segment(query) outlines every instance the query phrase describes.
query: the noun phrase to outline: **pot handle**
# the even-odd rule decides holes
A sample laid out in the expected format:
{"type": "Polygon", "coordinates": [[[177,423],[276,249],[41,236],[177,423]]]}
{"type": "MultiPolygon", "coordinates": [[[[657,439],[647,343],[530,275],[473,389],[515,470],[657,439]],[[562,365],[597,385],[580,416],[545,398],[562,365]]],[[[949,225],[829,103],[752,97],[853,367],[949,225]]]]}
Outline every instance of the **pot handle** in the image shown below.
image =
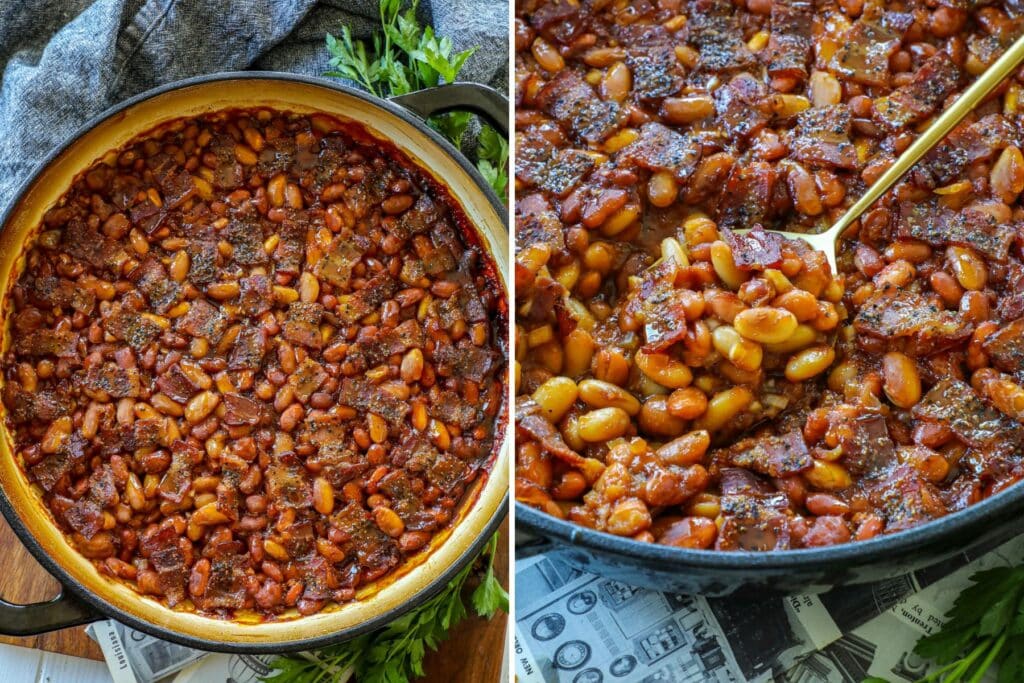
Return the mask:
{"type": "Polygon", "coordinates": [[[31,636],[101,620],[104,616],[63,590],[50,601],[21,605],[9,602],[0,598],[0,635],[19,637],[31,636]]]}
{"type": "Polygon", "coordinates": [[[506,97],[491,87],[471,82],[457,82],[429,88],[390,98],[391,101],[409,110],[425,119],[434,114],[456,110],[473,112],[485,118],[503,137],[508,138],[509,101],[506,97]]]}

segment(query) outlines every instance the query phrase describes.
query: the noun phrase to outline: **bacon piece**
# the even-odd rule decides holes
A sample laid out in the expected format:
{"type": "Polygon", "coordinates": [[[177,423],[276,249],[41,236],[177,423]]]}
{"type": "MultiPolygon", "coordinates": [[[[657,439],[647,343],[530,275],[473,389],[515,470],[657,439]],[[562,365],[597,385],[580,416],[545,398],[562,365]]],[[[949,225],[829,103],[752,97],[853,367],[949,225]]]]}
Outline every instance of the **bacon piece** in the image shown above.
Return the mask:
{"type": "Polygon", "coordinates": [[[781,252],[782,238],[776,233],[767,231],[759,224],[754,226],[752,230],[742,235],[727,229],[722,230],[723,239],[731,249],[736,266],[742,270],[764,270],[770,268],[778,268],[782,262],[781,252]]]}
{"type": "Polygon", "coordinates": [[[92,539],[103,527],[103,509],[99,504],[88,498],[84,498],[72,504],[64,513],[64,519],[67,525],[87,539],[92,539]]]}
{"type": "Polygon", "coordinates": [[[70,255],[97,268],[104,268],[117,272],[125,261],[129,258],[127,251],[117,242],[106,238],[96,230],[88,227],[82,219],[74,218],[68,222],[63,234],[63,246],[70,255]]]}
{"type": "Polygon", "coordinates": [[[270,310],[273,302],[273,293],[271,279],[265,275],[253,275],[239,279],[240,288],[239,303],[241,308],[247,315],[257,317],[270,310]]]}
{"type": "Polygon", "coordinates": [[[854,321],[854,327],[858,333],[886,339],[893,338],[905,339],[907,343],[906,353],[915,356],[925,356],[954,347],[964,342],[972,334],[972,326],[957,312],[943,310],[923,296],[907,290],[897,292],[881,291],[873,295],[861,308],[854,321]]]}
{"type": "Polygon", "coordinates": [[[444,390],[431,395],[430,414],[444,423],[457,425],[463,430],[467,430],[475,426],[479,421],[477,414],[477,408],[467,402],[455,391],[444,390]]]}
{"type": "Polygon", "coordinates": [[[559,431],[542,415],[539,405],[527,396],[518,396],[516,400],[516,411],[515,415],[517,434],[520,439],[536,441],[548,453],[585,472],[590,469],[588,460],[567,446],[559,431]]]}
{"type": "Polygon", "coordinates": [[[569,69],[563,69],[541,89],[537,96],[537,100],[539,107],[572,131],[578,140],[593,143],[600,143],[625,124],[627,116],[627,110],[614,101],[605,101],[598,97],[591,86],[586,83],[577,73],[569,69]]]}
{"type": "Polygon", "coordinates": [[[895,446],[889,434],[884,416],[874,414],[867,414],[851,418],[844,417],[842,421],[846,428],[840,431],[843,436],[840,443],[843,454],[843,463],[851,472],[861,475],[871,475],[882,471],[893,464],[896,459],[895,446]]]}
{"type": "Polygon", "coordinates": [[[900,203],[896,229],[899,236],[924,241],[935,247],[944,247],[951,244],[970,247],[997,262],[1004,263],[1008,260],[1010,248],[1015,238],[1015,230],[1013,226],[1001,224],[990,214],[969,206],[958,210],[949,209],[934,196],[922,201],[905,201],[900,203]]]}
{"type": "Polygon", "coordinates": [[[913,23],[914,19],[912,14],[886,11],[880,20],[863,16],[851,27],[844,42],[833,56],[830,65],[836,72],[864,85],[884,87],[888,85],[891,77],[889,65],[889,58],[899,49],[903,36],[913,23]]]}
{"type": "Polygon", "coordinates": [[[307,402],[312,394],[317,391],[328,377],[321,364],[307,357],[296,369],[289,378],[288,383],[293,387],[296,397],[303,403],[307,402]]]}
{"type": "Polygon", "coordinates": [[[986,338],[983,344],[984,349],[994,366],[1008,373],[1016,374],[1019,378],[1024,376],[1024,316],[1004,326],[986,338]]]}
{"type": "Polygon", "coordinates": [[[131,278],[139,289],[146,297],[152,309],[157,313],[165,313],[178,301],[181,287],[169,277],[167,270],[155,256],[148,256],[131,274],[131,278]]]}
{"type": "Polygon", "coordinates": [[[393,296],[398,290],[400,286],[399,281],[393,278],[388,271],[382,271],[369,279],[364,287],[346,298],[342,297],[336,310],[339,318],[346,324],[351,324],[375,311],[382,304],[393,296]]]}
{"type": "Polygon", "coordinates": [[[729,135],[750,138],[754,136],[764,128],[769,118],[762,109],[768,91],[760,79],[746,72],[737,74],[727,85],[716,90],[714,94],[715,107],[718,120],[725,128],[729,135]]]}
{"type": "Polygon", "coordinates": [[[371,334],[365,335],[361,332],[357,344],[350,348],[349,355],[357,354],[362,356],[370,367],[380,364],[392,355],[402,353],[411,348],[422,348],[426,340],[422,328],[415,319],[409,319],[394,328],[383,330],[377,329],[371,334]]]}
{"type": "Polygon", "coordinates": [[[313,349],[320,349],[323,345],[323,338],[319,328],[324,312],[324,308],[321,304],[296,301],[289,305],[288,315],[282,327],[282,334],[288,341],[306,346],[313,349]]]}
{"type": "Polygon", "coordinates": [[[990,114],[975,122],[960,124],[948,135],[943,144],[937,146],[930,151],[910,174],[916,184],[931,189],[953,182],[963,174],[969,165],[977,161],[993,159],[1000,150],[1010,144],[1018,144],[1018,131],[1002,114],[990,114]]]}
{"type": "Polygon", "coordinates": [[[301,508],[308,508],[312,506],[312,487],[304,468],[300,465],[291,465],[280,462],[274,462],[267,468],[265,477],[268,496],[278,507],[301,508]]]}
{"type": "Polygon", "coordinates": [[[400,426],[403,422],[410,409],[408,404],[374,384],[363,378],[345,378],[342,383],[339,399],[339,403],[367,412],[372,412],[382,417],[395,427],[400,426]]]}
{"type": "Polygon", "coordinates": [[[946,378],[939,381],[911,411],[916,419],[940,423],[947,427],[962,440],[972,447],[999,454],[1012,452],[1024,445],[1024,426],[991,407],[977,395],[969,385],[957,379],[946,378]]]}
{"type": "Polygon", "coordinates": [[[211,304],[204,299],[196,299],[191,302],[188,312],[178,320],[175,329],[192,337],[202,337],[214,345],[219,342],[227,326],[227,319],[217,306],[211,304]]]}
{"type": "Polygon", "coordinates": [[[10,418],[16,423],[39,421],[50,422],[71,412],[75,406],[75,402],[64,388],[55,388],[48,390],[40,387],[34,392],[26,392],[15,382],[6,382],[3,391],[3,402],[10,412],[10,418]]]}
{"type": "Polygon", "coordinates": [[[381,531],[379,527],[375,524],[369,511],[356,502],[352,502],[331,516],[331,524],[342,532],[348,539],[341,548],[347,556],[357,558],[359,565],[379,573],[398,564],[402,558],[395,541],[381,531]]]}
{"type": "Polygon", "coordinates": [[[223,420],[226,424],[234,426],[259,424],[263,413],[261,404],[251,398],[235,393],[227,393],[223,395],[225,410],[223,420]]]}
{"type": "Polygon", "coordinates": [[[250,601],[246,587],[247,579],[247,570],[250,566],[249,557],[241,543],[235,541],[216,545],[204,551],[210,555],[210,574],[202,595],[191,595],[192,599],[198,608],[207,611],[217,609],[242,609],[250,601]]]}
{"type": "Polygon", "coordinates": [[[138,312],[125,308],[119,303],[115,303],[104,318],[103,323],[105,330],[119,340],[124,341],[137,351],[141,349],[161,335],[162,329],[156,322],[144,317],[138,312]]]}
{"type": "Polygon", "coordinates": [[[114,398],[134,398],[140,395],[142,386],[140,374],[137,368],[123,368],[113,362],[104,362],[104,363],[91,366],[85,374],[83,380],[84,387],[94,391],[102,391],[114,398]]]}
{"type": "Polygon", "coordinates": [[[754,161],[748,164],[738,164],[732,168],[717,208],[717,222],[719,226],[729,229],[745,229],[765,221],[771,211],[770,205],[777,179],[776,169],[770,164],[762,161],[754,161]]]}
{"type": "Polygon", "coordinates": [[[265,332],[261,326],[249,325],[243,328],[236,339],[228,363],[228,368],[232,370],[256,370],[261,367],[267,350],[267,342],[265,332]]]}
{"type": "Polygon", "coordinates": [[[716,550],[749,550],[764,551],[788,549],[791,545],[791,535],[788,516],[784,513],[788,507],[788,500],[784,494],[757,495],[753,494],[726,494],[721,497],[723,522],[716,540],[716,550]]]}
{"type": "Polygon", "coordinates": [[[199,239],[189,242],[185,249],[190,258],[189,281],[197,285],[208,285],[218,278],[218,266],[219,254],[216,243],[212,241],[199,239]]]}
{"type": "Polygon", "coordinates": [[[915,73],[909,83],[898,88],[886,97],[876,100],[875,107],[876,118],[891,130],[895,131],[928,118],[956,88],[961,78],[960,69],[944,51],[939,51],[925,62],[915,73]]]}
{"type": "Polygon", "coordinates": [[[264,246],[263,232],[259,222],[251,219],[237,217],[231,219],[223,231],[223,238],[232,245],[231,259],[240,264],[248,265],[268,264],[269,258],[264,246]]]}
{"type": "Polygon", "coordinates": [[[757,58],[749,49],[743,39],[743,33],[735,16],[733,4],[725,0],[693,0],[689,5],[688,40],[695,45],[700,54],[700,61],[697,70],[703,73],[718,73],[737,70],[748,70],[757,66],[757,58]]]}
{"type": "Polygon", "coordinates": [[[741,440],[716,457],[721,457],[732,466],[746,468],[773,477],[787,477],[809,469],[813,464],[813,459],[808,450],[801,433],[795,431],[778,436],[755,437],[741,440]]]}
{"type": "Polygon", "coordinates": [[[522,182],[561,197],[565,196],[577,186],[595,166],[593,158],[583,151],[575,149],[557,149],[541,136],[533,135],[528,131],[522,134],[517,134],[517,150],[515,172],[517,178],[522,182]]]}
{"type": "Polygon", "coordinates": [[[405,470],[399,469],[391,472],[381,479],[378,488],[387,495],[391,503],[390,508],[394,510],[405,523],[408,529],[411,523],[421,530],[430,516],[419,514],[423,508],[423,503],[414,490],[409,474],[405,470]]]}
{"type": "Polygon", "coordinates": [[[430,483],[449,493],[462,481],[469,471],[465,463],[458,458],[445,452],[440,452],[433,462],[427,469],[427,478],[430,483]]]}
{"type": "Polygon", "coordinates": [[[683,71],[671,45],[652,46],[641,49],[632,49],[627,53],[626,62],[632,77],[632,93],[641,100],[657,99],[671,96],[679,92],[684,84],[683,71]]]}
{"type": "Polygon", "coordinates": [[[396,222],[392,232],[403,240],[415,234],[426,232],[430,226],[443,217],[445,212],[444,208],[436,203],[426,194],[422,194],[417,197],[412,207],[402,214],[396,222]]]}
{"type": "Polygon", "coordinates": [[[80,433],[75,431],[62,441],[56,453],[47,456],[29,469],[34,480],[47,492],[51,492],[64,475],[71,471],[74,466],[85,458],[88,443],[80,433]]]}
{"type": "Polygon", "coordinates": [[[312,463],[321,468],[320,473],[329,480],[334,487],[339,490],[348,482],[369,470],[371,466],[365,457],[352,448],[339,443],[328,443],[324,441],[320,446],[317,454],[307,459],[307,463],[312,463]]]}
{"type": "Polygon", "coordinates": [[[304,260],[308,220],[303,212],[292,211],[291,216],[283,221],[279,232],[280,239],[273,253],[277,271],[294,275],[298,275],[302,267],[304,260]]]}
{"type": "Polygon", "coordinates": [[[538,31],[548,33],[559,42],[565,44],[571,43],[586,26],[585,21],[581,21],[580,6],[566,0],[560,0],[556,2],[544,4],[537,8],[530,17],[530,24],[538,31]]]}
{"type": "Polygon", "coordinates": [[[944,515],[948,513],[940,492],[936,487],[922,479],[920,473],[910,465],[899,465],[879,479],[877,484],[868,491],[868,496],[873,505],[882,512],[886,520],[886,532],[893,532],[918,526],[923,523],[944,515]]]}
{"type": "Polygon", "coordinates": [[[191,486],[193,462],[201,459],[202,455],[198,448],[186,441],[178,440],[170,446],[171,456],[171,463],[160,481],[158,492],[161,497],[174,503],[181,503],[191,486]]]}
{"type": "Polygon", "coordinates": [[[523,249],[535,245],[546,244],[553,253],[560,251],[564,248],[563,225],[546,198],[540,194],[530,194],[516,201],[516,237],[515,244],[517,253],[523,249]]]}
{"type": "Polygon", "coordinates": [[[139,548],[157,573],[160,587],[168,603],[172,607],[185,599],[185,586],[187,578],[184,555],[180,546],[180,538],[173,525],[165,523],[156,529],[155,533],[143,534],[139,548]]]}
{"type": "Polygon", "coordinates": [[[496,368],[496,355],[493,350],[476,346],[467,338],[463,338],[457,344],[443,343],[437,343],[432,354],[432,359],[440,376],[445,377],[457,377],[469,379],[480,383],[496,368]]]}
{"type": "Polygon", "coordinates": [[[353,267],[358,264],[366,250],[361,244],[357,244],[356,237],[339,237],[334,239],[321,260],[316,265],[314,271],[318,278],[337,287],[346,287],[349,283],[353,267]]]}
{"type": "Polygon", "coordinates": [[[30,292],[32,298],[50,307],[72,308],[77,311],[87,314],[91,313],[95,305],[96,298],[94,294],[71,281],[63,278],[49,276],[36,278],[32,281],[30,292]]]}
{"type": "Polygon", "coordinates": [[[42,328],[23,333],[15,331],[14,336],[14,350],[16,354],[34,357],[39,357],[52,355],[62,358],[73,358],[77,356],[77,335],[70,329],[63,328],[56,330],[42,328]]]}
{"type": "Polygon", "coordinates": [[[163,224],[166,219],[168,214],[165,208],[152,202],[147,195],[144,200],[133,205],[130,209],[129,213],[132,224],[141,228],[144,233],[150,235],[157,231],[163,224]]]}
{"type": "Polygon", "coordinates": [[[855,170],[860,164],[855,147],[849,138],[852,126],[851,114],[845,105],[831,105],[826,107],[814,107],[799,114],[789,145],[793,158],[809,164],[831,166],[847,170],[855,170]]]}
{"type": "Polygon", "coordinates": [[[772,3],[770,18],[770,39],[763,59],[767,65],[769,75],[774,78],[783,77],[804,80],[808,77],[807,65],[811,55],[814,3],[800,0],[778,0],[772,3]]]}
{"type": "Polygon", "coordinates": [[[661,170],[670,171],[678,180],[683,180],[691,175],[700,157],[700,146],[691,138],[682,135],[659,123],[649,122],[641,126],[639,138],[623,149],[617,156],[617,161],[631,162],[643,168],[656,171],[661,170]]]}

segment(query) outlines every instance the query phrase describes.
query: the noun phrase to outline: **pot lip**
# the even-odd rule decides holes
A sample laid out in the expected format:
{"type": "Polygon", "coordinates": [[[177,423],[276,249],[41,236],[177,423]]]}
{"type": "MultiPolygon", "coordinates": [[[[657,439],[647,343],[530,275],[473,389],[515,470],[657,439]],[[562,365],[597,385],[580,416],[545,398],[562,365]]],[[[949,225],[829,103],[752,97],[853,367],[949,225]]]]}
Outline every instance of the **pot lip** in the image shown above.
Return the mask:
{"type": "MultiPolygon", "coordinates": [[[[588,528],[552,516],[518,501],[514,507],[517,525],[551,543],[591,551],[598,555],[615,556],[629,561],[667,565],[667,569],[685,569],[708,570],[730,573],[792,571],[838,563],[851,567],[901,559],[915,550],[935,546],[1000,518],[1005,518],[1024,509],[1024,483],[1019,482],[1006,490],[957,512],[906,530],[865,540],[824,547],[761,552],[757,551],[724,551],[689,549],[641,542],[588,528]]],[[[961,544],[949,550],[956,551],[961,544]]]]}
{"type": "MultiPolygon", "coordinates": [[[[23,544],[40,564],[58,580],[62,587],[95,611],[96,620],[112,618],[127,626],[174,643],[202,650],[236,654],[288,653],[343,642],[378,629],[437,595],[452,578],[479,554],[508,514],[510,497],[507,490],[478,535],[454,561],[409,599],[361,623],[342,630],[311,637],[276,642],[214,641],[184,634],[135,617],[93,593],[55,561],[24,524],[4,491],[0,487],[0,511],[23,544]]],[[[350,86],[315,77],[278,71],[225,71],[177,80],[148,90],[122,101],[91,117],[42,158],[12,194],[10,199],[0,212],[0,232],[4,229],[28,191],[47,168],[72,145],[98,125],[138,104],[168,93],[190,87],[235,80],[286,81],[340,92],[383,110],[409,124],[438,147],[467,173],[508,232],[508,211],[495,192],[472,163],[448,141],[418,116],[397,104],[350,86]]],[[[510,414],[499,449],[511,448],[510,414]]]]}

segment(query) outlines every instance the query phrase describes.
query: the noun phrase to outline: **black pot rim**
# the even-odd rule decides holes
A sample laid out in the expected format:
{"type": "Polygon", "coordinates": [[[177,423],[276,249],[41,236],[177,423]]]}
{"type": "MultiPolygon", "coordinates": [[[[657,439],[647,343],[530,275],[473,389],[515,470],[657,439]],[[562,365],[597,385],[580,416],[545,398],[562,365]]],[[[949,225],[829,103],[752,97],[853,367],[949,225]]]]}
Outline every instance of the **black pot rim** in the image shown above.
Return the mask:
{"type": "MultiPolygon", "coordinates": [[[[685,569],[718,570],[725,574],[794,569],[811,565],[839,564],[861,566],[902,556],[924,546],[935,547],[954,536],[966,534],[998,519],[1008,518],[1024,509],[1024,483],[1018,482],[1007,489],[962,510],[909,529],[864,540],[830,546],[761,552],[700,550],[640,542],[582,526],[550,515],[521,502],[516,501],[515,516],[517,527],[534,533],[550,542],[588,550],[597,555],[617,556],[629,561],[656,563],[670,569],[685,569]]],[[[950,548],[951,554],[959,548],[950,548]]]]}
{"type": "MultiPolygon", "coordinates": [[[[507,514],[509,497],[508,492],[478,537],[454,562],[409,600],[358,625],[344,630],[319,636],[276,643],[248,643],[212,641],[182,634],[137,618],[100,598],[74,578],[50,556],[23,524],[6,495],[0,487],[0,510],[20,540],[42,566],[57,579],[64,589],[96,611],[96,620],[111,618],[134,629],[177,644],[206,651],[239,654],[274,654],[300,651],[343,642],[378,629],[436,596],[460,570],[477,557],[507,514]]],[[[92,117],[42,159],[20,185],[0,215],[0,231],[4,228],[27,191],[50,164],[80,138],[101,123],[142,102],[178,89],[230,80],[273,80],[294,82],[341,92],[384,110],[410,124],[439,147],[465,171],[483,193],[508,230],[508,212],[496,194],[472,163],[451,144],[416,115],[392,102],[342,84],[315,77],[276,71],[233,71],[197,76],[172,82],[146,91],[121,102],[92,117]]]]}

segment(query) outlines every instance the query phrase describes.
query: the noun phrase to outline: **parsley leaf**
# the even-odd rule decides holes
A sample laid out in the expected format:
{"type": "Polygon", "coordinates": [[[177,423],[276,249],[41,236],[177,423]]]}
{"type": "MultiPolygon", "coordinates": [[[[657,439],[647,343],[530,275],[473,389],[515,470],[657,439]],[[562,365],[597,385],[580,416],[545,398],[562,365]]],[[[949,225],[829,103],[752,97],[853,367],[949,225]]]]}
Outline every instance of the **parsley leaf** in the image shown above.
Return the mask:
{"type": "MultiPolygon", "coordinates": [[[[938,631],[919,640],[914,649],[915,653],[942,666],[919,680],[918,683],[979,683],[989,670],[999,670],[998,683],[1008,683],[1024,680],[1024,567],[1000,567],[978,572],[970,577],[971,585],[962,591],[947,614],[947,621],[938,631]]],[[[883,683],[884,679],[871,678],[864,683],[883,683]]]]}
{"type": "Polygon", "coordinates": [[[493,564],[499,540],[496,533],[488,542],[477,561],[462,569],[438,595],[376,632],[314,652],[279,657],[269,664],[274,673],[262,680],[268,683],[325,683],[345,678],[354,673],[360,683],[404,683],[412,678],[424,675],[423,661],[428,651],[436,649],[439,643],[446,639],[449,629],[468,615],[462,596],[470,578],[483,572],[480,585],[473,591],[471,599],[475,611],[480,617],[491,618],[497,610],[508,611],[508,596],[494,575],[493,564]]]}
{"type": "MultiPolygon", "coordinates": [[[[466,62],[476,52],[476,47],[454,53],[454,45],[450,38],[437,36],[431,26],[421,26],[416,16],[417,0],[413,0],[403,12],[403,0],[380,0],[380,29],[369,42],[354,39],[348,26],[342,26],[339,38],[328,33],[325,39],[331,68],[325,75],[352,80],[378,97],[395,96],[455,81],[466,62]]],[[[500,197],[508,203],[508,144],[489,126],[481,124],[477,156],[477,169],[500,197]]],[[[474,116],[467,112],[450,112],[431,116],[427,122],[460,150],[467,131],[474,116]]]]}

